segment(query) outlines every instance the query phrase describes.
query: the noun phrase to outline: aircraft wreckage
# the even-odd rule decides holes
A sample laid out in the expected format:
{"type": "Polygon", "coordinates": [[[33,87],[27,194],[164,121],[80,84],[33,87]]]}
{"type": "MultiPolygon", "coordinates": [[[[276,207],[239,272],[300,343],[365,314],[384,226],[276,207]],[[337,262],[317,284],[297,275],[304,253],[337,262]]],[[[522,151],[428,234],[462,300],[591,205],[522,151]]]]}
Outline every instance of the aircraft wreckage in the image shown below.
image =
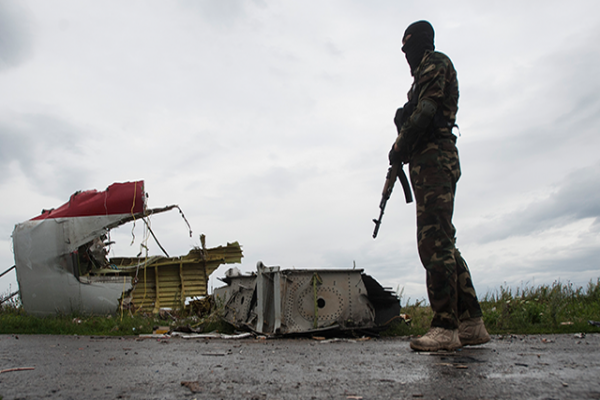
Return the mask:
{"type": "Polygon", "coordinates": [[[115,313],[120,307],[137,311],[157,313],[161,308],[183,308],[186,299],[207,295],[208,276],[222,264],[240,263],[242,256],[241,246],[236,242],[214,248],[206,249],[201,235],[202,248],[192,248],[186,256],[174,257],[164,256],[107,258],[111,243],[109,239],[110,230],[131,221],[142,220],[155,238],[148,222],[149,216],[180,207],[173,205],[156,209],[147,209],[143,180],[138,182],[115,183],[102,192],[92,190],[74,193],[68,202],[56,209],[43,210],[41,215],[16,225],[12,235],[17,278],[22,306],[27,313],[40,316],[77,312],[89,314],[115,313]]]}
{"type": "Polygon", "coordinates": [[[239,328],[246,328],[262,334],[299,334],[308,332],[377,330],[386,326],[400,314],[400,305],[398,297],[391,291],[382,287],[375,279],[364,273],[362,269],[345,269],[341,270],[325,269],[281,270],[279,266],[269,267],[258,261],[256,274],[243,275],[236,269],[228,270],[223,281],[228,285],[214,290],[215,302],[224,304],[223,319],[239,328]]]}
{"type": "MultiPolygon", "coordinates": [[[[89,190],[73,194],[67,203],[55,209],[43,210],[41,215],[16,225],[12,236],[19,293],[24,310],[30,314],[43,316],[76,312],[88,314],[107,314],[126,309],[136,312],[158,313],[162,309],[183,309],[188,300],[207,296],[208,277],[222,264],[240,263],[243,256],[240,245],[236,242],[214,248],[206,248],[203,234],[200,247],[192,248],[186,256],[170,257],[160,244],[150,227],[149,218],[153,215],[177,208],[186,220],[177,204],[155,209],[146,208],[146,195],[143,181],[112,184],[104,191],[89,190]],[[111,245],[110,230],[136,220],[142,220],[166,256],[108,257],[111,245]]],[[[215,289],[213,296],[218,306],[223,306],[223,319],[235,326],[263,334],[287,334],[339,330],[377,330],[399,316],[400,306],[398,297],[360,269],[323,269],[283,270],[278,267],[268,267],[259,262],[256,273],[242,275],[237,268],[229,269],[222,280],[227,286],[215,289]]]]}

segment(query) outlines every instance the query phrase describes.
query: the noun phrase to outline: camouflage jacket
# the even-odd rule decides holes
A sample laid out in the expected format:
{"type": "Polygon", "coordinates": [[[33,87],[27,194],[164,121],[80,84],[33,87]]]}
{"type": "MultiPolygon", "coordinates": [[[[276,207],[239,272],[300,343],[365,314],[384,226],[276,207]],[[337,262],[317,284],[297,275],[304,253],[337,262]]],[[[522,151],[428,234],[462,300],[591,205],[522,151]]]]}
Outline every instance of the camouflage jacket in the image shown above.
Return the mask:
{"type": "Polygon", "coordinates": [[[433,51],[426,51],[421,62],[414,75],[414,81],[408,93],[408,100],[415,108],[420,101],[427,98],[434,101],[437,105],[438,110],[432,122],[432,126],[424,131],[411,123],[411,117],[407,115],[399,133],[397,144],[406,146],[404,150],[411,154],[418,148],[435,138],[444,137],[455,139],[451,131],[456,119],[459,93],[458,88],[457,74],[451,61],[445,54],[433,51]]]}

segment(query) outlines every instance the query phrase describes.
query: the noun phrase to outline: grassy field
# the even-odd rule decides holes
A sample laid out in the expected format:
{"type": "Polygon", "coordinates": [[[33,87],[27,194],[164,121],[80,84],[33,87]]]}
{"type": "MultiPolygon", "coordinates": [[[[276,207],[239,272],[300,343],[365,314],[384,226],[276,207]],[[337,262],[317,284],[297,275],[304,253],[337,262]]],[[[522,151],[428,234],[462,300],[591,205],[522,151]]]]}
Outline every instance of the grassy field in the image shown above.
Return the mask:
{"type": "MultiPolygon", "coordinates": [[[[591,281],[585,288],[557,282],[551,285],[513,289],[501,287],[494,293],[488,293],[480,299],[486,326],[490,334],[583,333],[600,332],[600,327],[590,324],[589,321],[600,321],[600,278],[595,282],[591,281]]],[[[205,317],[181,313],[164,313],[160,316],[131,315],[126,313],[109,316],[90,316],[70,315],[42,318],[30,316],[24,313],[17,300],[9,300],[0,309],[0,334],[46,334],[120,336],[152,333],[156,326],[186,327],[207,332],[216,330],[223,333],[231,333],[234,328],[219,319],[219,310],[205,317]]],[[[407,315],[408,324],[400,319],[393,322],[383,335],[394,336],[421,335],[427,331],[432,317],[431,309],[420,301],[410,304],[403,304],[402,313],[407,315]]]]}
{"type": "MultiPolygon", "coordinates": [[[[596,282],[590,281],[586,288],[576,287],[569,283],[555,282],[551,285],[546,285],[513,289],[502,287],[494,293],[488,293],[480,299],[484,319],[487,330],[492,334],[583,333],[600,332],[600,327],[590,324],[589,321],[600,321],[600,278],[596,282]]],[[[431,308],[422,306],[420,302],[404,305],[402,312],[410,316],[410,324],[396,322],[384,333],[388,335],[417,335],[425,333],[429,327],[432,316],[431,308]]]]}
{"type": "Polygon", "coordinates": [[[10,300],[0,310],[0,334],[49,334],[72,335],[115,336],[150,334],[158,327],[163,327],[187,329],[193,329],[205,332],[217,331],[223,333],[232,333],[234,328],[220,319],[220,310],[216,310],[212,313],[202,318],[190,312],[162,312],[158,315],[131,314],[127,311],[113,315],[82,315],[76,314],[47,317],[37,317],[26,314],[21,307],[18,301],[10,300]]]}

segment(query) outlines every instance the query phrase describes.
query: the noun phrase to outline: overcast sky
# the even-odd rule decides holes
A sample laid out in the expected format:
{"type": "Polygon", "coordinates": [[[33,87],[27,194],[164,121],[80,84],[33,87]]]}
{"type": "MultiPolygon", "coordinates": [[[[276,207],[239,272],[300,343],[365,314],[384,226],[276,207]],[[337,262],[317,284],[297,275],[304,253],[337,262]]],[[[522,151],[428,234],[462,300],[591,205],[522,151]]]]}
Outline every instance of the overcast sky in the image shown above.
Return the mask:
{"type": "MultiPolygon", "coordinates": [[[[212,0],[146,1],[0,0],[0,273],[14,264],[11,235],[15,225],[38,215],[41,210],[61,206],[75,190],[104,189],[114,182],[145,180],[149,208],[178,203],[194,231],[192,238],[176,210],[152,218],[153,231],[170,255],[186,254],[204,232],[209,248],[238,240],[244,249],[242,271],[253,271],[258,261],[287,268],[362,268],[385,286],[404,289],[404,301],[426,298],[425,277],[416,249],[414,204],[406,205],[399,185],[388,205],[377,240],[371,237],[387,166],[387,153],[395,138],[394,113],[404,102],[412,80],[401,47],[403,30],[414,21],[427,18],[436,30],[436,49],[450,55],[458,72],[460,96],[457,120],[462,134],[458,141],[463,173],[458,185],[454,223],[457,229],[457,244],[469,264],[479,296],[494,293],[501,285],[513,287],[569,282],[581,287],[600,276],[600,51],[600,1],[468,1],[330,0],[326,1],[212,0]]],[[[136,255],[145,234],[140,223],[113,230],[113,255],[136,255]]],[[[15,273],[0,278],[0,294],[16,289],[15,273]]],[[[211,278],[222,276],[228,267],[221,267],[211,278]]],[[[150,238],[152,254],[161,254],[150,238]]]]}

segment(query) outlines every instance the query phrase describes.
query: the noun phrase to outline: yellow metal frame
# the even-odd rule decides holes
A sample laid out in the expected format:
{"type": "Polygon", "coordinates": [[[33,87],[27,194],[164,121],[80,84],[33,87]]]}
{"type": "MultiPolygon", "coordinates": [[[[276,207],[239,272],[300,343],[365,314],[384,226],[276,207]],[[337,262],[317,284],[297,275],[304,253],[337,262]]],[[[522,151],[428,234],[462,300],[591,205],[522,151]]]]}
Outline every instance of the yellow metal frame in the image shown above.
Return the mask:
{"type": "Polygon", "coordinates": [[[123,297],[131,297],[131,302],[135,311],[157,313],[162,309],[184,309],[186,299],[207,295],[208,278],[221,264],[240,263],[243,257],[241,247],[238,242],[228,243],[226,247],[220,246],[216,248],[206,249],[194,248],[186,256],[176,257],[128,258],[111,259],[119,273],[124,273],[138,279],[132,290],[123,297]]]}

